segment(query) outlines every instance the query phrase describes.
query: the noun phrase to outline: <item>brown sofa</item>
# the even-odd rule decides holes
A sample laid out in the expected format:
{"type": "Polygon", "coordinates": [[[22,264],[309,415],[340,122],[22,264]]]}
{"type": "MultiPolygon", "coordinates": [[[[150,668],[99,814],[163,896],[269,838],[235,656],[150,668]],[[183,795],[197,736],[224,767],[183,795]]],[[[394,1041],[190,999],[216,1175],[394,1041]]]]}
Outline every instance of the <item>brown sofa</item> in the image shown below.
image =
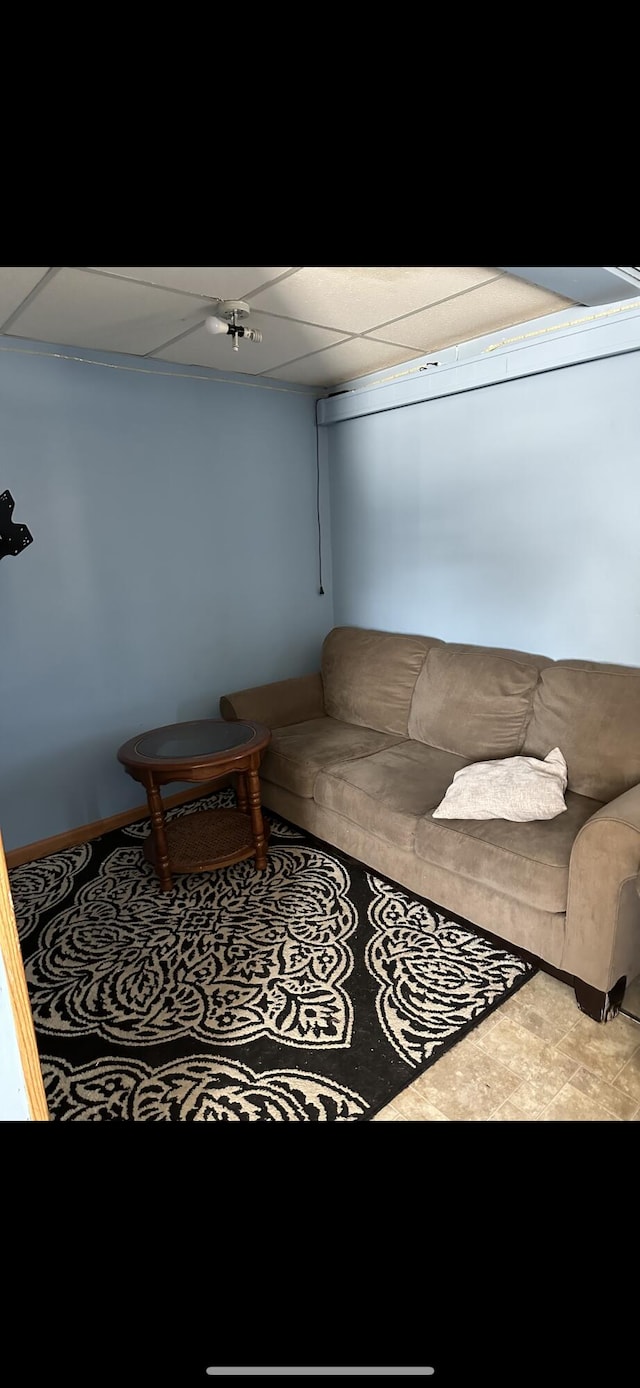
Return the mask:
{"type": "Polygon", "coordinates": [[[626,988],[640,971],[640,668],[575,660],[556,660],[519,651],[444,642],[436,638],[338,626],[324,639],[319,672],[224,696],[219,702],[223,718],[254,718],[272,729],[272,740],[260,769],[264,805],[414,892],[478,926],[573,982],[579,1007],[600,1022],[616,1015],[626,988]],[[542,758],[559,746],[568,765],[567,811],[552,820],[531,822],[442,820],[431,817],[458,768],[470,763],[522,754],[542,758]]]}

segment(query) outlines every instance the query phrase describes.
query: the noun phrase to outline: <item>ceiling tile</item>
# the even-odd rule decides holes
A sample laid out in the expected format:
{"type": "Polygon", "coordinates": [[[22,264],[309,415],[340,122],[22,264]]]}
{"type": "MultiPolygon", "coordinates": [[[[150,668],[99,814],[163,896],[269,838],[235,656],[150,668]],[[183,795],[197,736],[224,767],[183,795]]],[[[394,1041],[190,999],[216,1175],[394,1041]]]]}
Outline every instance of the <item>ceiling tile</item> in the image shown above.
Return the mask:
{"type": "Polygon", "coordinates": [[[330,387],[456,346],[471,348],[477,338],[491,337],[573,306],[574,302],[533,281],[513,277],[498,267],[53,267],[0,267],[0,331],[11,337],[129,354],[250,375],[273,376],[296,383],[330,387]],[[252,308],[250,324],[263,330],[262,344],[242,343],[234,354],[229,336],[212,336],[201,325],[206,313],[218,298],[247,298],[252,308]]]}
{"type": "Polygon", "coordinates": [[[138,285],[125,280],[109,279],[63,266],[10,326],[10,334],[50,342],[135,354],[144,354],[183,331],[206,312],[207,302],[159,288],[138,285]]]}
{"type": "Polygon", "coordinates": [[[498,273],[495,269],[472,267],[303,267],[282,282],[258,293],[252,301],[254,307],[276,314],[303,319],[309,322],[338,328],[348,333],[360,333],[372,329],[417,307],[427,305],[490,279],[498,273]]]}
{"type": "Polygon", "coordinates": [[[154,358],[180,363],[226,370],[240,371],[247,374],[262,374],[287,361],[343,340],[343,335],[338,332],[303,324],[285,321],[276,317],[252,312],[246,325],[261,331],[264,335],[261,343],[239,341],[239,350],[235,354],[229,335],[213,335],[203,325],[179,341],[155,352],[154,358]]]}
{"type": "Polygon", "coordinates": [[[0,332],[2,326],[47,272],[50,267],[8,267],[0,266],[0,332]]]}
{"type": "Polygon", "coordinates": [[[555,312],[573,302],[509,277],[505,277],[477,288],[452,300],[413,314],[406,318],[371,334],[371,339],[388,341],[430,353],[526,321],[555,312]]]}
{"type": "Polygon", "coordinates": [[[93,271],[135,280],[162,287],[175,289],[211,299],[242,298],[287,272],[292,267],[85,267],[93,271]]]}
{"type": "Polygon", "coordinates": [[[414,358],[414,352],[359,338],[347,340],[340,344],[319,352],[314,356],[290,364],[269,372],[271,376],[294,383],[321,386],[332,386],[414,358]]]}

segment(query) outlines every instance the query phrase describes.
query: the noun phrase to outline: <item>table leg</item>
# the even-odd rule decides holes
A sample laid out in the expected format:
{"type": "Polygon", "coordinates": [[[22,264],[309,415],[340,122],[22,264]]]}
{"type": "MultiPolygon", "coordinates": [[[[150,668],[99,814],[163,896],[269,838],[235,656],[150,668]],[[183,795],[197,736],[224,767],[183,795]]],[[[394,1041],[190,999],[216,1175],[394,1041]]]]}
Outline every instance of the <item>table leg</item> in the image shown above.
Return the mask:
{"type": "Polygon", "coordinates": [[[172,889],[173,883],[170,868],[168,847],[165,824],[163,803],[157,786],[151,781],[146,787],[148,801],[150,812],[154,849],[154,863],[161,890],[168,891],[172,889]]]}
{"type": "Polygon", "coordinates": [[[256,852],[256,867],[261,870],[267,867],[267,849],[261,805],[260,783],[258,771],[254,769],[247,769],[246,778],[253,836],[256,852]]]}
{"type": "Polygon", "coordinates": [[[249,807],[245,773],[240,772],[236,774],[236,795],[238,808],[242,813],[247,813],[249,807]]]}

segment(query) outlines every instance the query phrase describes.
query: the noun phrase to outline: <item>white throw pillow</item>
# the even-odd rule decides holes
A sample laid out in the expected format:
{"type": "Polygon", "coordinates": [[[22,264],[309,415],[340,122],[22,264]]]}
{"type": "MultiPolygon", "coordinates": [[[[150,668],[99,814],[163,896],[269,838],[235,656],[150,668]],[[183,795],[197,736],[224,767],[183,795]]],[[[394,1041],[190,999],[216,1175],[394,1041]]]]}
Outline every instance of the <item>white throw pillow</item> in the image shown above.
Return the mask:
{"type": "Polygon", "coordinates": [[[566,810],[564,795],[567,785],[567,764],[559,748],[554,748],[543,761],[532,757],[518,756],[472,764],[457,771],[439,806],[432,812],[433,818],[484,820],[499,819],[521,822],[552,819],[566,810]]]}

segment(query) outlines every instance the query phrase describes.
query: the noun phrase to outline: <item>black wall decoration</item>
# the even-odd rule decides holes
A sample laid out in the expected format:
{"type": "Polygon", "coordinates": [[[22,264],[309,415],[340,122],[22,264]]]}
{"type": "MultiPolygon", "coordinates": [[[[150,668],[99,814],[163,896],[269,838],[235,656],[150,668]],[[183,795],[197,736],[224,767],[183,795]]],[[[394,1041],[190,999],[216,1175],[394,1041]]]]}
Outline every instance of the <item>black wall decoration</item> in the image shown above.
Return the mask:
{"type": "Polygon", "coordinates": [[[14,524],[11,519],[15,503],[10,491],[6,490],[0,495],[0,559],[8,555],[17,555],[32,542],[33,537],[27,527],[22,524],[14,524]]]}

